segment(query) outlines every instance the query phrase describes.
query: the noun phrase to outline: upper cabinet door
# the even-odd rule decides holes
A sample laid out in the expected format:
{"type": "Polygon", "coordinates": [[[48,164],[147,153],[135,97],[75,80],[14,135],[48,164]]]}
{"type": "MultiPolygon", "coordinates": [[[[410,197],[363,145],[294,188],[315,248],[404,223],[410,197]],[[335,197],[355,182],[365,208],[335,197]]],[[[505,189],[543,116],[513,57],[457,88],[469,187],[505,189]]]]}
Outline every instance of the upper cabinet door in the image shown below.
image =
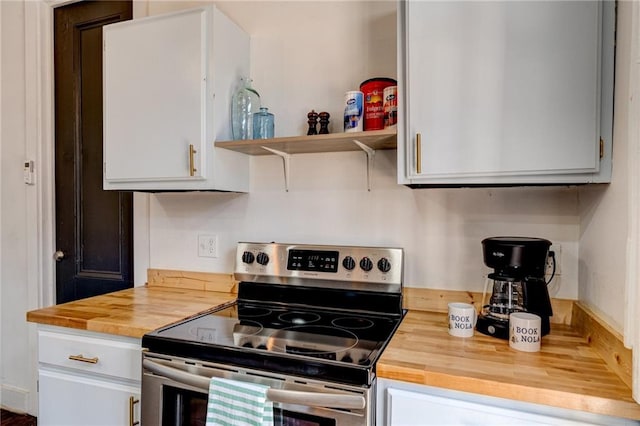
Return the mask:
{"type": "Polygon", "coordinates": [[[400,21],[400,39],[404,48],[400,63],[404,80],[401,84],[405,108],[400,127],[400,140],[404,142],[404,156],[399,155],[399,176],[402,184],[477,185],[543,183],[577,183],[609,179],[610,167],[601,168],[601,109],[602,3],[594,1],[580,2],[434,2],[408,1],[401,4],[400,21]]]}
{"type": "Polygon", "coordinates": [[[213,146],[216,137],[230,127],[228,112],[230,93],[241,75],[248,73],[249,38],[244,32],[213,6],[208,6],[174,13],[138,19],[104,27],[103,77],[104,95],[104,189],[143,190],[248,190],[248,160],[232,153],[218,154],[213,146]]]}
{"type": "Polygon", "coordinates": [[[105,141],[105,179],[110,181],[133,180],[201,179],[204,172],[201,161],[206,142],[204,123],[207,67],[206,10],[197,10],[184,13],[140,21],[132,21],[127,25],[105,27],[104,46],[105,141]],[[193,166],[196,170],[191,177],[190,168],[189,144],[197,151],[193,166]]]}

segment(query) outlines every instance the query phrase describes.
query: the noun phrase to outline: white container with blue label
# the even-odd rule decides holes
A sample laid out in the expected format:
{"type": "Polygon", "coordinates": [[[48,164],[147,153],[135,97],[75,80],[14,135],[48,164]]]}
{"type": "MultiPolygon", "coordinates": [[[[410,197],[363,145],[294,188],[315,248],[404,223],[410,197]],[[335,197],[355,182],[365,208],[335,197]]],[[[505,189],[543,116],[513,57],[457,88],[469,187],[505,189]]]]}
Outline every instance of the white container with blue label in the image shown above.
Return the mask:
{"type": "Polygon", "coordinates": [[[358,132],[363,131],[363,112],[364,96],[362,91],[347,91],[345,97],[344,122],[344,132],[358,132]]]}

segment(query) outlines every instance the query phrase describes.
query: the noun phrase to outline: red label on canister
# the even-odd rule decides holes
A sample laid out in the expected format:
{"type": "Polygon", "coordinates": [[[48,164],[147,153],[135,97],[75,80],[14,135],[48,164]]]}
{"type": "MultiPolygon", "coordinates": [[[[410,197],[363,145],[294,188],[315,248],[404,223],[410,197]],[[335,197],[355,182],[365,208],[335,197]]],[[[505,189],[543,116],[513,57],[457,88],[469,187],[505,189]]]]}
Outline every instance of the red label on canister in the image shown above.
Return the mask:
{"type": "Polygon", "coordinates": [[[384,128],[387,128],[397,124],[397,86],[390,86],[385,88],[383,92],[384,102],[384,128]]]}
{"type": "Polygon", "coordinates": [[[397,85],[395,79],[385,78],[374,78],[365,81],[359,86],[364,95],[364,130],[379,130],[384,128],[384,88],[397,85]]]}

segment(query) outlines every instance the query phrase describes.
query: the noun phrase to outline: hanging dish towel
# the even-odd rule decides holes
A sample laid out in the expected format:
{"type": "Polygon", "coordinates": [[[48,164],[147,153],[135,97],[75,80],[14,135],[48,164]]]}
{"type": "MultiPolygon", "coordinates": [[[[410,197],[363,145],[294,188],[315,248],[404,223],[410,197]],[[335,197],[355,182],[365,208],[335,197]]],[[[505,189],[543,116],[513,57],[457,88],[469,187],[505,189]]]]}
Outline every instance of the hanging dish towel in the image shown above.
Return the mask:
{"type": "Polygon", "coordinates": [[[273,426],[273,403],[266,398],[268,386],[220,378],[211,378],[210,383],[207,411],[206,426],[273,426]]]}

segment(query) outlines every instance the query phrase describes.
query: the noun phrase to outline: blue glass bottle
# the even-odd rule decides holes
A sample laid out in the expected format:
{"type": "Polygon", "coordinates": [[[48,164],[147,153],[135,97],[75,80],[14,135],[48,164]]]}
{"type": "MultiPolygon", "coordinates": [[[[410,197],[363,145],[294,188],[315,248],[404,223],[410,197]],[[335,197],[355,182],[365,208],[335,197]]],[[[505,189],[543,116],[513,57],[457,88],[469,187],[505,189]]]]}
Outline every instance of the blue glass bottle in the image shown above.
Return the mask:
{"type": "Polygon", "coordinates": [[[253,120],[253,139],[268,139],[274,137],[274,115],[268,112],[268,107],[260,107],[260,111],[254,115],[253,120]]]}
{"type": "Polygon", "coordinates": [[[247,78],[243,78],[238,89],[237,89],[232,98],[231,112],[232,130],[232,135],[234,140],[252,139],[252,133],[253,127],[252,122],[253,114],[257,113],[260,107],[260,97],[257,91],[251,85],[252,80],[247,78]]]}

